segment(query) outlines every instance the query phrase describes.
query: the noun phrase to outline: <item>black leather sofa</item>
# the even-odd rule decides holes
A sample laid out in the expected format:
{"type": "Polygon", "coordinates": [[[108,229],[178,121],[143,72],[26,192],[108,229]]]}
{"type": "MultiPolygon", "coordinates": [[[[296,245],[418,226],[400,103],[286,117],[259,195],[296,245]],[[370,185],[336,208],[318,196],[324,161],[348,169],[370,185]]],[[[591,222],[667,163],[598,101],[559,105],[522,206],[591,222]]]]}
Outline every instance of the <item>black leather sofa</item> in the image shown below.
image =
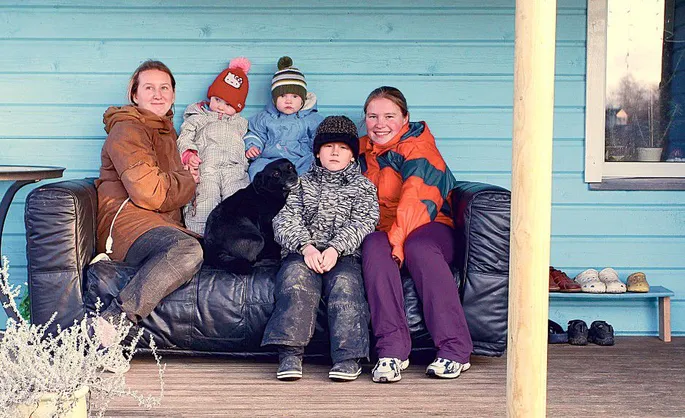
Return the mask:
{"type": "MultiPolygon", "coordinates": [[[[83,315],[87,307],[94,308],[98,297],[106,306],[135,272],[135,268],[121,263],[103,261],[89,265],[95,253],[97,196],[93,178],[63,181],[36,188],[27,197],[25,215],[31,317],[34,324],[44,324],[57,311],[56,317],[50,328],[53,333],[57,325],[68,326],[83,315]]],[[[160,351],[170,353],[250,355],[265,352],[259,342],[273,306],[274,280],[278,265],[273,263],[260,266],[251,275],[236,275],[212,268],[205,267],[187,284],[168,295],[141,325],[153,336],[160,351]]],[[[476,355],[499,356],[505,351],[507,334],[510,196],[508,191],[499,187],[480,183],[461,182],[452,194],[455,218],[456,261],[453,270],[458,283],[476,355]]],[[[415,349],[433,347],[423,322],[421,307],[410,279],[406,276],[403,281],[405,293],[405,307],[415,349]]],[[[328,350],[325,314],[320,312],[315,336],[307,352],[327,354],[328,350]]],[[[141,344],[144,350],[150,342],[145,337],[141,344]]]]}

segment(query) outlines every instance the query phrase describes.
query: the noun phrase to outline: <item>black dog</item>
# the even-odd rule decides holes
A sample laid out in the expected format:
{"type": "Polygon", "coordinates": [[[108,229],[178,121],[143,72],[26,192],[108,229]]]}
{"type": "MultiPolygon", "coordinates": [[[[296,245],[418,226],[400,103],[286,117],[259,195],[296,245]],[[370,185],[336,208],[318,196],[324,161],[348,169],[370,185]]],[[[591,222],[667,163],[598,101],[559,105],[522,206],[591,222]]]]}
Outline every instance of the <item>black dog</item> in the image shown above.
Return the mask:
{"type": "Polygon", "coordinates": [[[205,262],[235,273],[244,274],[251,272],[255,262],[264,259],[280,259],[280,247],[274,240],[272,220],[284,205],[290,189],[297,185],[298,177],[294,165],[288,160],[283,158],[269,163],[262,171],[255,175],[252,183],[221,202],[210,214],[206,223],[204,241],[205,262]]]}

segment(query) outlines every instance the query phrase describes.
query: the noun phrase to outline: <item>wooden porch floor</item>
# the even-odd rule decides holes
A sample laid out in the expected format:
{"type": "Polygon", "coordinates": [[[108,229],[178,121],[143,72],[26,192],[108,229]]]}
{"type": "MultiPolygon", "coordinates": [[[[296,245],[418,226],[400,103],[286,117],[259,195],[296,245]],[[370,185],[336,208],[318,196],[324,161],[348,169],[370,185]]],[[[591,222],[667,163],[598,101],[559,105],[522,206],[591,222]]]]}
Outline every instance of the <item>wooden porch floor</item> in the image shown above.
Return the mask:
{"type": "MultiPolygon", "coordinates": [[[[365,365],[363,374],[357,381],[344,383],[330,382],[327,377],[329,365],[320,359],[305,360],[304,378],[296,382],[280,382],[275,379],[276,359],[231,359],[166,357],[165,396],[160,406],[148,411],[140,408],[128,399],[118,398],[111,405],[106,416],[136,417],[265,416],[477,416],[490,417],[506,415],[506,358],[472,357],[472,369],[453,381],[426,378],[423,371],[430,358],[413,359],[401,382],[383,385],[371,382],[369,374],[371,365],[365,365]]],[[[548,352],[548,384],[547,413],[549,417],[592,416],[650,417],[657,416],[685,416],[685,338],[674,338],[671,343],[664,343],[653,337],[620,337],[614,347],[557,345],[550,345],[548,352]]],[[[126,379],[132,388],[148,392],[155,390],[155,369],[150,357],[136,356],[126,379]]]]}

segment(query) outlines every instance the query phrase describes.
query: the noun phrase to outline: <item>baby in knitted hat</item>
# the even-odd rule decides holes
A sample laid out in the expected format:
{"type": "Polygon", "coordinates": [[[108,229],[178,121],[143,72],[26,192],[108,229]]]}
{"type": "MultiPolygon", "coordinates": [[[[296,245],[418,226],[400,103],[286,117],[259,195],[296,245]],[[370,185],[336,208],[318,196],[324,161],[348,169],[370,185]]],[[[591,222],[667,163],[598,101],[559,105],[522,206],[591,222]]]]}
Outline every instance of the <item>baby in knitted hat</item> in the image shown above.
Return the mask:
{"type": "Polygon", "coordinates": [[[310,168],[314,158],[312,153],[313,141],[317,127],[323,118],[318,114],[315,94],[307,91],[307,86],[304,74],[294,65],[291,58],[283,55],[278,62],[278,70],[272,78],[271,92],[272,100],[266,105],[264,110],[251,117],[249,121],[249,131],[244,138],[245,146],[245,156],[252,160],[248,170],[250,180],[269,163],[280,158],[288,158],[296,167],[299,176],[303,174],[310,168]]]}
{"type": "Polygon", "coordinates": [[[243,138],[247,131],[248,121],[239,114],[244,109],[249,87],[247,74],[251,65],[247,58],[239,57],[230,61],[229,66],[220,73],[209,87],[207,94],[208,101],[203,101],[189,105],[184,112],[184,120],[177,143],[183,164],[189,166],[191,171],[199,170],[200,180],[196,190],[196,196],[184,209],[186,227],[203,236],[206,221],[211,211],[223,200],[251,183],[247,174],[248,161],[244,153],[243,138]]]}
{"type": "Polygon", "coordinates": [[[331,340],[331,356],[334,364],[329,373],[329,378],[336,381],[354,381],[361,372],[360,360],[369,357],[368,309],[365,297],[360,258],[360,247],[365,236],[374,230],[380,216],[376,188],[373,183],[362,175],[357,160],[359,148],[356,125],[346,116],[328,116],[318,127],[313,144],[313,151],[317,162],[307,173],[300,177],[300,183],[290,191],[285,205],[273,220],[274,238],[281,246],[284,258],[276,280],[275,300],[276,306],[264,333],[262,345],[275,345],[279,352],[279,366],[276,377],[281,380],[296,380],[302,377],[302,354],[312,335],[317,312],[321,298],[327,301],[331,340]]]}

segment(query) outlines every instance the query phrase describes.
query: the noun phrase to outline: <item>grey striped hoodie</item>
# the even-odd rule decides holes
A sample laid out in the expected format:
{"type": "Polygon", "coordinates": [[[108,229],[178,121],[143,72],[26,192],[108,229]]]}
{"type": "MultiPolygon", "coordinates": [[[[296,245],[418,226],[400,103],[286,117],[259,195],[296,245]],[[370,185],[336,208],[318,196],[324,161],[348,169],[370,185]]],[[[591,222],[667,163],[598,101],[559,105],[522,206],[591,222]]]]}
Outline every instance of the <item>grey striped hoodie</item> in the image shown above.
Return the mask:
{"type": "Polygon", "coordinates": [[[333,172],[314,164],[311,169],[300,178],[300,184],[290,192],[285,205],[273,220],[273,226],[276,243],[281,244],[283,257],[289,253],[300,253],[307,244],[311,244],[321,251],[329,247],[335,248],[340,256],[360,255],[360,246],[365,236],[374,231],[380,216],[376,187],[360,173],[359,163],[353,162],[341,171],[333,172]]]}

